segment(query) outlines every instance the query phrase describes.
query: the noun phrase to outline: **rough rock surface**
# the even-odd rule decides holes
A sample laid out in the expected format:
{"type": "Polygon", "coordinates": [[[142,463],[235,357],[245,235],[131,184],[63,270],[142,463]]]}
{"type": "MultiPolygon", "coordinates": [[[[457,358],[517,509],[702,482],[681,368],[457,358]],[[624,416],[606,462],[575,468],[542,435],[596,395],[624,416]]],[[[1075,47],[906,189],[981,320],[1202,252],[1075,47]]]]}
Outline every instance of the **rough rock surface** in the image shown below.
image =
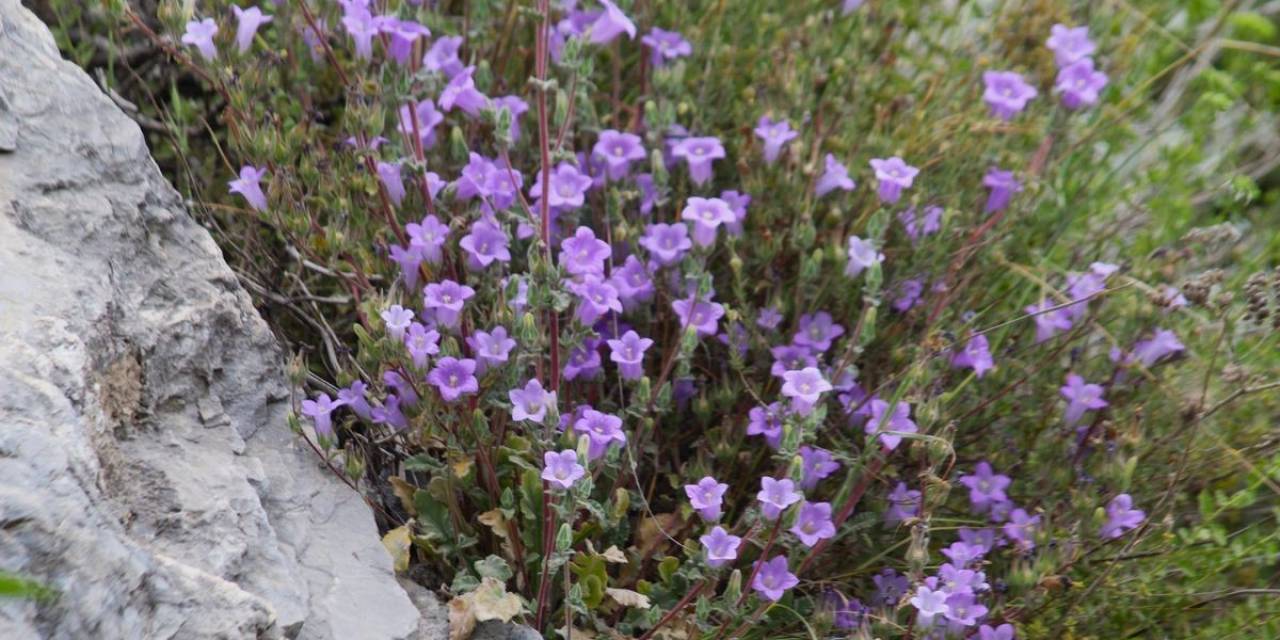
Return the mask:
{"type": "Polygon", "coordinates": [[[285,425],[290,396],[282,374],[280,350],[206,231],[191,219],[150,158],[139,129],[75,66],[62,60],[47,29],[15,0],[0,0],[0,196],[0,570],[29,576],[61,593],[53,601],[0,600],[0,637],[73,639],[278,638],[381,640],[442,637],[437,620],[426,620],[395,579],[368,509],[359,496],[319,467],[315,457],[285,425]]]}

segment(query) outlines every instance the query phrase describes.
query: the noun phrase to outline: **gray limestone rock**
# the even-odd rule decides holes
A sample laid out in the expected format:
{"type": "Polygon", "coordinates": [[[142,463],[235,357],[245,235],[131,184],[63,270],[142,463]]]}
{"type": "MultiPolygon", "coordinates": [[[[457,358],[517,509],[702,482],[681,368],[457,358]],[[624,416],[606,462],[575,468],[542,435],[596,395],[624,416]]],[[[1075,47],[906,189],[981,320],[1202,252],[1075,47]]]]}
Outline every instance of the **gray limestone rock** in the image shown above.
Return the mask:
{"type": "Polygon", "coordinates": [[[55,600],[0,600],[0,637],[82,639],[296,638],[358,640],[441,638],[443,616],[427,620],[396,580],[367,506],[359,495],[322,469],[313,453],[287,427],[290,394],[283,377],[281,351],[206,231],[192,220],[151,159],[138,127],[114,106],[79,68],[61,59],[48,30],[16,0],[0,0],[0,570],[34,579],[59,592],[55,600]]]}

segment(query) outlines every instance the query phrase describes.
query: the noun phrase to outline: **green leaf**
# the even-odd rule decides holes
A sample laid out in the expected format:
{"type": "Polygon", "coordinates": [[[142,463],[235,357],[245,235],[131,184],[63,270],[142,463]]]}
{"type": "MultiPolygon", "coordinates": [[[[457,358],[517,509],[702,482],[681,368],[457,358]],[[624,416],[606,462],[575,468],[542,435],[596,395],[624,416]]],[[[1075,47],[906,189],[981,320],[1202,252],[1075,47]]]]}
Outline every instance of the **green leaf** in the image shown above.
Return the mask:
{"type": "Polygon", "coordinates": [[[680,567],[679,559],[674,556],[668,556],[659,563],[658,567],[661,580],[665,583],[669,583],[672,577],[680,567]]]}

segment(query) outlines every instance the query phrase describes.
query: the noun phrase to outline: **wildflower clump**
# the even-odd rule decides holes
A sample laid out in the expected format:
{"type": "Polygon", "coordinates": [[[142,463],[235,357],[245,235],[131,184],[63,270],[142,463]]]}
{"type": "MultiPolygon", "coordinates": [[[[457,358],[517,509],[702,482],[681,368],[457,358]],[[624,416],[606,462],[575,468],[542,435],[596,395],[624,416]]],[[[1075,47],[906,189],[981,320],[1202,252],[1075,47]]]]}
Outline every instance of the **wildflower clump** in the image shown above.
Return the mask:
{"type": "MultiPolygon", "coordinates": [[[[228,165],[211,184],[245,242],[234,250],[269,253],[283,268],[251,273],[288,287],[277,326],[310,365],[299,377],[298,433],[370,498],[384,530],[410,539],[397,562],[450,598],[510,596],[503,613],[544,633],[726,638],[838,633],[872,637],[988,638],[1043,637],[1076,606],[1106,607],[1109,559],[1170,540],[1180,484],[1166,484],[1182,439],[1208,417],[1198,330],[1176,310],[1211,301],[1214,282],[1178,291],[1121,238],[1096,234],[1135,193],[1116,193],[1109,175],[1136,153],[1112,103],[1138,72],[1125,66],[1116,29],[1081,9],[1099,28],[1027,19],[1012,46],[974,15],[958,26],[938,8],[844,1],[802,17],[794,7],[748,22],[752,3],[720,3],[720,9],[622,1],[446,2],[311,0],[255,6],[200,1],[195,16],[173,16],[156,41],[221,100],[228,165]],[[1163,399],[1182,391],[1186,374],[1203,404],[1189,420],[1163,399]],[[1068,574],[1089,590],[1070,600],[1046,586],[1068,574]],[[955,47],[953,65],[934,56],[955,47]],[[733,43],[728,26],[750,31],[733,43]]],[[[1246,290],[1250,326],[1260,329],[1275,306],[1261,275],[1246,290]]],[[[1219,304],[1224,336],[1237,311],[1219,304]]]]}

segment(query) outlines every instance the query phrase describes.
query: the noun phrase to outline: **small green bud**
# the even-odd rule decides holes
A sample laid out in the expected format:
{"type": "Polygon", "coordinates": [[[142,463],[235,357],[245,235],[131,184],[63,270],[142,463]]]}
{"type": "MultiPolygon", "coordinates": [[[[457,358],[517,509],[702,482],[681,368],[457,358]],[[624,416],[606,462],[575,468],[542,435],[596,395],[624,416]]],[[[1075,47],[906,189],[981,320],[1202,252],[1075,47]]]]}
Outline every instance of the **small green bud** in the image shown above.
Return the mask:
{"type": "Polygon", "coordinates": [[[816,238],[816,230],[811,221],[806,219],[799,224],[796,228],[793,237],[793,244],[796,249],[800,251],[808,251],[813,244],[816,238]]]}
{"type": "Polygon", "coordinates": [[[526,346],[538,344],[542,336],[537,324],[537,321],[532,313],[524,313],[520,319],[517,331],[519,343],[526,346]]]}
{"type": "Polygon", "coordinates": [[[929,556],[928,549],[930,537],[928,523],[921,521],[913,525],[911,532],[911,540],[905,556],[911,575],[920,576],[928,562],[929,556]]]}
{"type": "Polygon", "coordinates": [[[345,471],[348,477],[354,481],[358,482],[363,479],[365,468],[364,460],[358,449],[349,446],[344,452],[345,460],[345,471]]]}
{"type": "Polygon", "coordinates": [[[562,553],[569,551],[572,547],[573,535],[572,529],[568,523],[562,523],[555,538],[556,550],[562,553]]]}
{"type": "Polygon", "coordinates": [[[463,163],[467,161],[470,151],[466,141],[465,136],[461,128],[455,125],[450,131],[449,155],[451,160],[456,163],[463,163]]]}
{"type": "Polygon", "coordinates": [[[741,595],[742,583],[742,574],[740,569],[734,569],[729,578],[724,593],[724,602],[735,603],[741,595]]]}

